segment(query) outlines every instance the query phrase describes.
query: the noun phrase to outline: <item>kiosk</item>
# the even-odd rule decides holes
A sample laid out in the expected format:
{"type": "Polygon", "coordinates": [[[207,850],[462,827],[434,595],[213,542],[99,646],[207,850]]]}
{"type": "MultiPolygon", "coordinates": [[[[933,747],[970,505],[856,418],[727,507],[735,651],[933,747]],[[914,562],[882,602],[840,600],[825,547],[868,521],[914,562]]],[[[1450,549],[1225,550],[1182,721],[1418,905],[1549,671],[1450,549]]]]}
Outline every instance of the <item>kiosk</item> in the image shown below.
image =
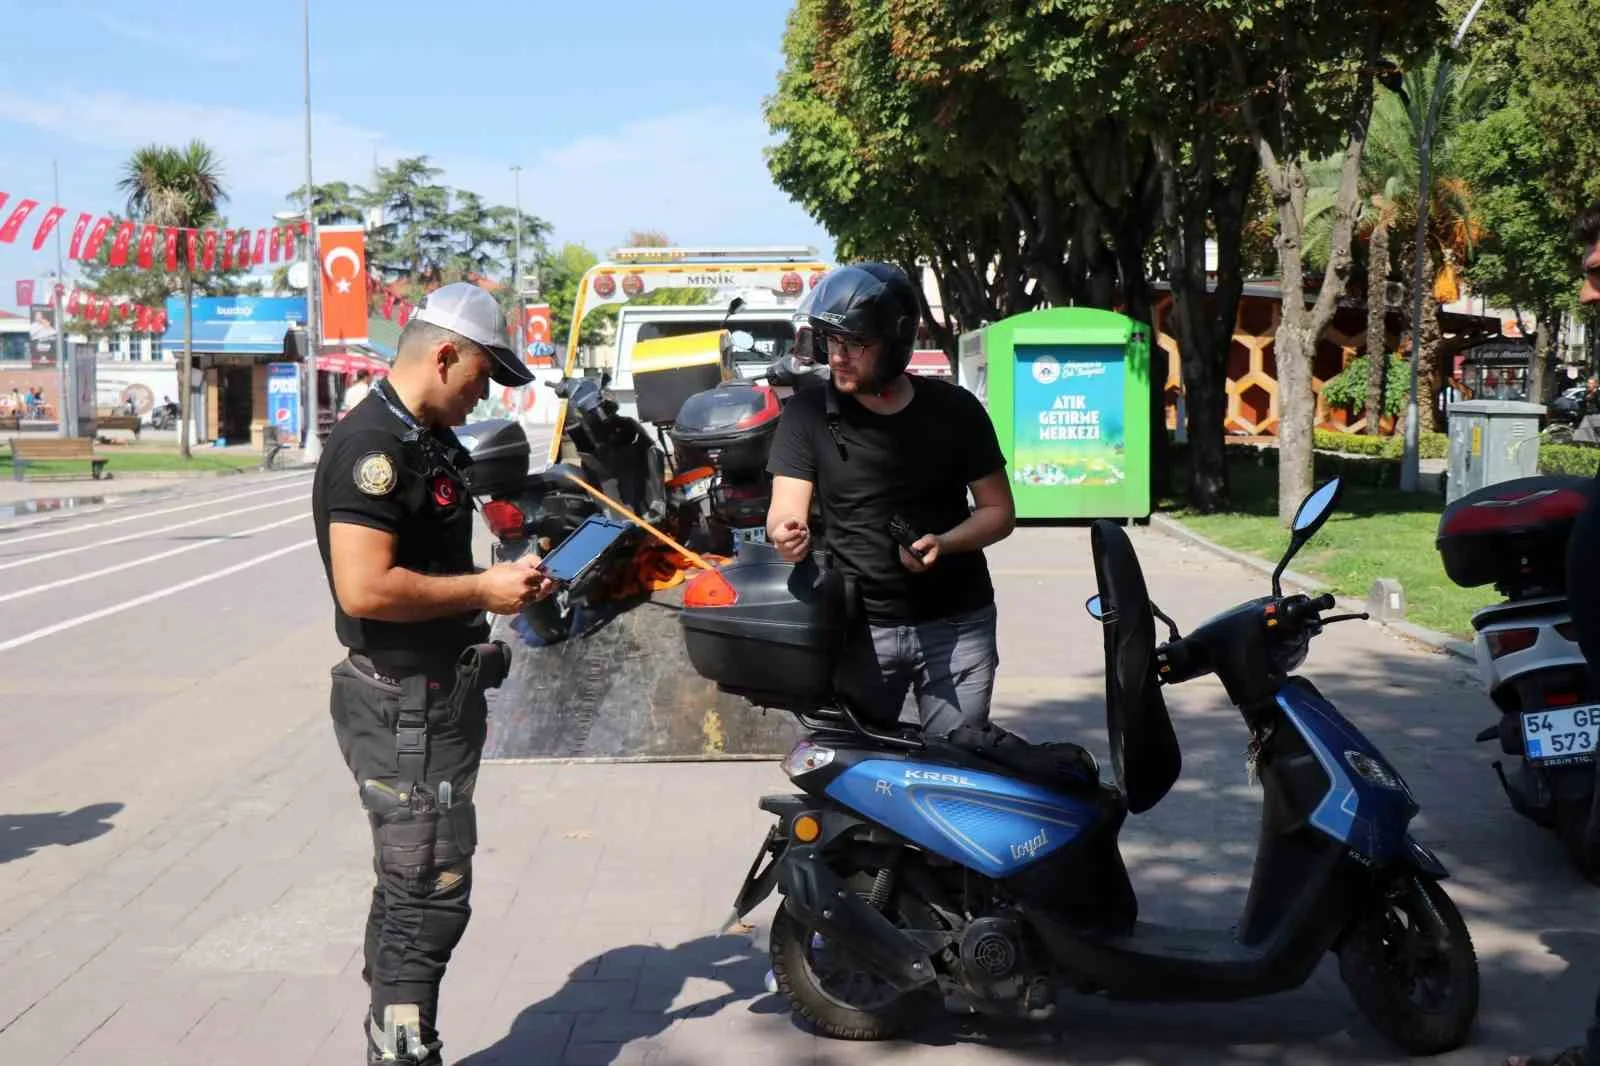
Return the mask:
{"type": "Polygon", "coordinates": [[[1065,307],[1028,311],[961,336],[958,351],[958,380],[985,403],[1007,461],[1019,519],[1147,518],[1150,513],[1149,440],[1150,359],[1148,327],[1124,315],[1100,309],[1065,307]]]}

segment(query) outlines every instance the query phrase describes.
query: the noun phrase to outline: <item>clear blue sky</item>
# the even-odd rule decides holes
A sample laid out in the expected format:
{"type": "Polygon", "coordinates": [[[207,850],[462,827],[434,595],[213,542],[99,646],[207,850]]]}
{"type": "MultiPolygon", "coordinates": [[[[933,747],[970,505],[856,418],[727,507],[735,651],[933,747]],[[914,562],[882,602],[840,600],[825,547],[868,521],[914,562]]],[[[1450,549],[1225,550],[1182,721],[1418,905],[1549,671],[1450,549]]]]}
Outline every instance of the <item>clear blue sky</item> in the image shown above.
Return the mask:
{"type": "MultiPolygon", "coordinates": [[[[774,90],[788,0],[606,0],[602,3],[311,0],[314,180],[365,182],[374,162],[423,153],[446,171],[440,180],[510,205],[513,195],[512,164],[521,164],[521,206],[553,224],[556,241],[575,240],[603,253],[636,228],[660,229],[677,243],[807,243],[832,256],[829,236],[771,183],[761,151],[771,139],[761,115],[762,98],[774,90]]],[[[231,224],[265,226],[303,179],[302,6],[290,0],[229,4],[191,0],[65,0],[8,20],[0,82],[0,190],[51,203],[51,159],[60,160],[62,205],[71,211],[108,211],[122,206],[115,187],[122,161],[140,144],[204,138],[223,158],[231,224]]],[[[30,243],[41,206],[14,245],[0,245],[0,307],[13,311],[13,280],[44,275],[54,265],[53,242],[35,254],[30,243]]]]}

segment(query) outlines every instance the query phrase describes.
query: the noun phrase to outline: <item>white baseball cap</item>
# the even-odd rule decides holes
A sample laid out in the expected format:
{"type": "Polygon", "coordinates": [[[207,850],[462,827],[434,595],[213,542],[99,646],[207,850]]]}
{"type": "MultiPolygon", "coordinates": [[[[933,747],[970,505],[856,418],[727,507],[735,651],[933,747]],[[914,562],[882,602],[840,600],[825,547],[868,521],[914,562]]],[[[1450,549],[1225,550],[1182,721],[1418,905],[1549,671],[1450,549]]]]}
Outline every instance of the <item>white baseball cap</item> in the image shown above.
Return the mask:
{"type": "Polygon", "coordinates": [[[465,281],[442,286],[428,293],[411,318],[435,325],[455,333],[488,351],[492,358],[491,379],[498,384],[510,387],[523,386],[534,380],[531,371],[508,344],[509,336],[506,318],[493,295],[477,285],[465,281]]]}

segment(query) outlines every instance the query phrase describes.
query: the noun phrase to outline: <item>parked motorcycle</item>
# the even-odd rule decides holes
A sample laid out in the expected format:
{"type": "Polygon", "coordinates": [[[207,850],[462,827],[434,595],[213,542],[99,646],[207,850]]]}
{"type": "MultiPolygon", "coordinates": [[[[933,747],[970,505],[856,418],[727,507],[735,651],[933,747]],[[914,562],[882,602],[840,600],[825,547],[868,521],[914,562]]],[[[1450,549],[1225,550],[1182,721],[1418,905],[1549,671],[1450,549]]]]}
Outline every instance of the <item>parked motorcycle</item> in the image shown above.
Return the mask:
{"type": "MultiPolygon", "coordinates": [[[[470,493],[483,499],[483,518],[496,539],[496,561],[516,559],[532,548],[546,554],[574,531],[589,516],[602,513],[602,505],[573,481],[574,475],[654,525],[662,525],[668,514],[664,455],[637,421],[618,414],[617,404],[604,392],[609,378],[568,377],[549,385],[568,404],[563,428],[563,451],[577,460],[530,473],[531,448],[521,423],[498,418],[470,424],[456,432],[473,461],[464,472],[470,493]]],[[[598,564],[581,579],[522,612],[523,621],[543,641],[554,644],[570,635],[576,608],[606,600],[646,535],[636,527],[617,540],[598,564]]]]}
{"type": "Polygon", "coordinates": [[[1099,591],[1088,606],[1104,629],[1113,783],[1103,783],[1092,755],[1073,744],[1031,745],[993,728],[946,740],[868,727],[829,684],[844,604],[839,576],[812,563],[784,564],[772,549],[749,547],[731,566],[691,579],[680,619],[690,657],[700,674],[760,705],[792,711],[811,732],[782,762],[799,793],[763,797],[759,806],[777,818],[736,897],[735,914],[744,917],[776,889],[783,897],[769,934],[776,985],[798,1012],[830,1037],[890,1038],[936,998],[988,1013],[1036,1018],[1050,1013],[1059,987],[1142,1001],[1240,1000],[1298,988],[1330,950],[1359,1009],[1382,1034],[1413,1054],[1443,1053],[1462,1044],[1476,1016],[1480,979],[1468,928],[1439,882],[1448,875],[1438,859],[1407,830],[1419,806],[1395,767],[1306,680],[1292,674],[1326,624],[1362,615],[1326,616],[1332,597],[1283,596],[1277,576],[1331,514],[1341,491],[1335,478],[1303,500],[1270,595],[1237,605],[1184,635],[1150,602],[1134,548],[1118,524],[1098,520],[1090,532],[1099,591]],[[1233,929],[1179,929],[1137,921],[1138,904],[1117,844],[1124,817],[1156,807],[1179,776],[1181,756],[1160,687],[1215,673],[1251,730],[1251,761],[1264,793],[1260,843],[1244,913],[1233,929]],[[1155,643],[1158,616],[1171,632],[1166,644],[1155,643]]]}
{"type": "MultiPolygon", "coordinates": [[[[730,380],[687,397],[668,433],[672,442],[678,484],[673,487],[687,495],[701,490],[708,499],[708,538],[728,552],[735,543],[764,543],[772,486],[767,464],[784,401],[798,390],[827,382],[827,364],[803,363],[787,352],[756,378],[730,380]]],[[[730,362],[740,351],[754,351],[754,338],[745,331],[734,331],[725,339],[724,362],[730,362]]]]}
{"type": "Polygon", "coordinates": [[[170,400],[153,408],[150,415],[152,428],[158,430],[165,430],[174,428],[177,424],[180,417],[180,410],[178,404],[170,400]]]}
{"type": "Polygon", "coordinates": [[[1442,512],[1436,542],[1447,576],[1458,586],[1470,588],[1491,584],[1504,599],[1473,614],[1474,648],[1482,686],[1501,713],[1499,721],[1477,734],[1478,742],[1498,741],[1510,769],[1499,759],[1492,764],[1514,810],[1539,825],[1556,831],[1577,868],[1589,879],[1600,884],[1600,851],[1590,844],[1588,830],[1595,801],[1595,750],[1600,744],[1600,698],[1578,645],[1567,599],[1565,566],[1568,536],[1587,500],[1588,479],[1565,476],[1540,476],[1506,481],[1463,496],[1442,512]]]}

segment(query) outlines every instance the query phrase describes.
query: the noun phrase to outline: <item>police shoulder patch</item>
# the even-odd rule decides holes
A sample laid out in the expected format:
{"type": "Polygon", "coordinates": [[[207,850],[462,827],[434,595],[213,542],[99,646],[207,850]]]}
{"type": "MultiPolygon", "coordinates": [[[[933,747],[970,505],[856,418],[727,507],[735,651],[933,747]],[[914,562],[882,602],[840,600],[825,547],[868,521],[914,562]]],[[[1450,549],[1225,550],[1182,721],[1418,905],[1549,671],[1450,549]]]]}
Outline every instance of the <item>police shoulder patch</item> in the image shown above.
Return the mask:
{"type": "Polygon", "coordinates": [[[359,491],[370,496],[381,497],[390,493],[396,485],[396,474],[394,465],[389,456],[381,452],[373,452],[365,455],[355,464],[353,475],[354,482],[359,491]]]}

